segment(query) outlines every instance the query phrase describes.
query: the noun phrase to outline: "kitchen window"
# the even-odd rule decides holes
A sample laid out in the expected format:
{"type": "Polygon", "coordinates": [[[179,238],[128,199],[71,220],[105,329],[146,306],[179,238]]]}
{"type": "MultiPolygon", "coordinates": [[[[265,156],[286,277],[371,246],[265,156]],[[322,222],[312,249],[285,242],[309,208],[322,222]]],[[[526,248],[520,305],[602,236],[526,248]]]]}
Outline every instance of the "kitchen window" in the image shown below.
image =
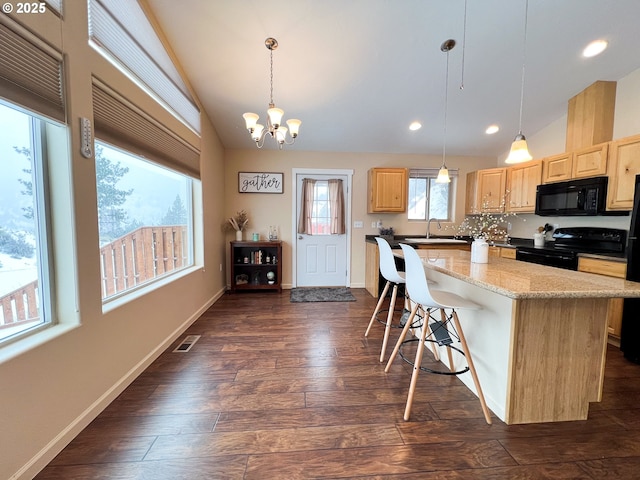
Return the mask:
{"type": "Polygon", "coordinates": [[[431,218],[436,218],[442,220],[450,220],[451,216],[451,200],[456,182],[457,174],[457,170],[449,169],[449,173],[452,178],[452,182],[448,183],[435,183],[438,169],[411,169],[409,173],[408,206],[408,220],[421,220],[425,221],[431,218]]]}

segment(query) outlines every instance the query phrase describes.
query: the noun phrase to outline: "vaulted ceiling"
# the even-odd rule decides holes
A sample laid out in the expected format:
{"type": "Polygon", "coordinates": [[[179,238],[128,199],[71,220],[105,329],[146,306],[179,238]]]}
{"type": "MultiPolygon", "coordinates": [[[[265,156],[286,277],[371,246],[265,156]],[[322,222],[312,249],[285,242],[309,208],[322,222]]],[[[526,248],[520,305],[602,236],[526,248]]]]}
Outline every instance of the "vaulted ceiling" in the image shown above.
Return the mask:
{"type": "Polygon", "coordinates": [[[275,37],[280,45],[274,52],[274,102],[285,111],[285,119],[294,117],[303,120],[297,143],[285,148],[303,151],[326,151],[442,154],[444,133],[446,56],[439,46],[451,37],[458,43],[450,53],[446,136],[447,154],[497,156],[507,151],[518,129],[523,57],[525,68],[523,133],[529,137],[566,113],[568,100],[596,80],[618,80],[640,67],[640,0],[529,0],[526,45],[523,56],[525,0],[467,0],[465,29],[465,0],[284,0],[277,2],[245,0],[147,0],[226,148],[254,148],[241,115],[249,110],[265,117],[269,101],[269,53],[264,44],[266,37],[275,37]],[[582,58],[581,51],[590,41],[606,38],[610,47],[598,57],[582,58]],[[492,136],[484,133],[490,124],[497,124],[501,130],[492,136]],[[408,127],[413,120],[423,123],[422,130],[410,131],[408,127]]]}

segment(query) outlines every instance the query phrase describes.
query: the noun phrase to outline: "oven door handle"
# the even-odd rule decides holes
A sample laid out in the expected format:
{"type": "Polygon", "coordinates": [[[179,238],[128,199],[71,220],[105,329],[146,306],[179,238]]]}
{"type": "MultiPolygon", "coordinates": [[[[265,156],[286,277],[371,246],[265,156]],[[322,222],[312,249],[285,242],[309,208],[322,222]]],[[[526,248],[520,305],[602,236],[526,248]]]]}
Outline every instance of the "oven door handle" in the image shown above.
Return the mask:
{"type": "Polygon", "coordinates": [[[542,252],[532,252],[524,250],[517,249],[517,254],[523,256],[535,257],[549,259],[557,259],[564,260],[573,261],[574,257],[570,255],[546,254],[542,252]]]}

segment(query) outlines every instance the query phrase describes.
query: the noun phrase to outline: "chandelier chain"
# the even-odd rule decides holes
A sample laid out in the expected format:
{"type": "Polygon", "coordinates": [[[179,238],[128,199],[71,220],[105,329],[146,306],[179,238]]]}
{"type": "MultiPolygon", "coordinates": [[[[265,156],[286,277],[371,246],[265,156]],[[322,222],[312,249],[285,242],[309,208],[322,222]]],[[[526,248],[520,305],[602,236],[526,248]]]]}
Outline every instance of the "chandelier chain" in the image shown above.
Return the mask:
{"type": "Polygon", "coordinates": [[[273,48],[270,48],[270,100],[270,106],[274,105],[273,98],[273,48]]]}

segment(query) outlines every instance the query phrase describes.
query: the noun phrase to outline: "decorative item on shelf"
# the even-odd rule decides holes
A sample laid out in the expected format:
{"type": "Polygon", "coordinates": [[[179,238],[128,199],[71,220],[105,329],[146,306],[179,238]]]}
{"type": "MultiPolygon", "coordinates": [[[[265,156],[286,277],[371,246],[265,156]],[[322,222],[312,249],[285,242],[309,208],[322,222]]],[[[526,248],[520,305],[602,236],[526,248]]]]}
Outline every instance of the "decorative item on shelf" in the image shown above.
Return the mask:
{"type": "Polygon", "coordinates": [[[260,234],[258,233],[253,233],[252,237],[253,241],[259,241],[260,239],[260,234]]]}
{"type": "Polygon", "coordinates": [[[265,40],[265,46],[270,52],[270,98],[269,107],[267,111],[267,128],[257,122],[260,117],[256,114],[250,112],[243,114],[247,129],[258,148],[262,148],[267,135],[270,135],[277,143],[280,149],[286,144],[289,145],[295,143],[301,123],[299,119],[291,119],[286,121],[289,129],[280,125],[284,114],[283,110],[276,108],[273,99],[273,52],[278,46],[278,41],[274,38],[270,37],[265,40]],[[286,135],[288,130],[292,140],[288,141],[286,135]]]}
{"type": "Polygon", "coordinates": [[[253,277],[252,282],[254,285],[259,285],[260,283],[260,271],[259,273],[258,271],[253,273],[253,277]]]}
{"type": "Polygon", "coordinates": [[[272,271],[268,271],[266,275],[269,285],[270,283],[271,285],[275,283],[275,273],[272,271]]]}
{"type": "Polygon", "coordinates": [[[235,283],[238,285],[248,284],[249,279],[247,274],[240,274],[235,276],[235,283]]]}
{"type": "Polygon", "coordinates": [[[241,210],[237,212],[236,211],[236,215],[227,219],[223,225],[223,230],[232,230],[236,232],[236,241],[242,241],[243,239],[242,234],[244,229],[248,226],[249,222],[248,214],[245,210],[241,210]]]}
{"type": "Polygon", "coordinates": [[[278,239],[278,226],[273,225],[275,226],[269,226],[269,241],[277,241],[278,239]]]}
{"type": "Polygon", "coordinates": [[[393,241],[394,239],[394,228],[392,227],[382,227],[380,228],[379,229],[379,236],[383,238],[388,241],[393,241]]]}

